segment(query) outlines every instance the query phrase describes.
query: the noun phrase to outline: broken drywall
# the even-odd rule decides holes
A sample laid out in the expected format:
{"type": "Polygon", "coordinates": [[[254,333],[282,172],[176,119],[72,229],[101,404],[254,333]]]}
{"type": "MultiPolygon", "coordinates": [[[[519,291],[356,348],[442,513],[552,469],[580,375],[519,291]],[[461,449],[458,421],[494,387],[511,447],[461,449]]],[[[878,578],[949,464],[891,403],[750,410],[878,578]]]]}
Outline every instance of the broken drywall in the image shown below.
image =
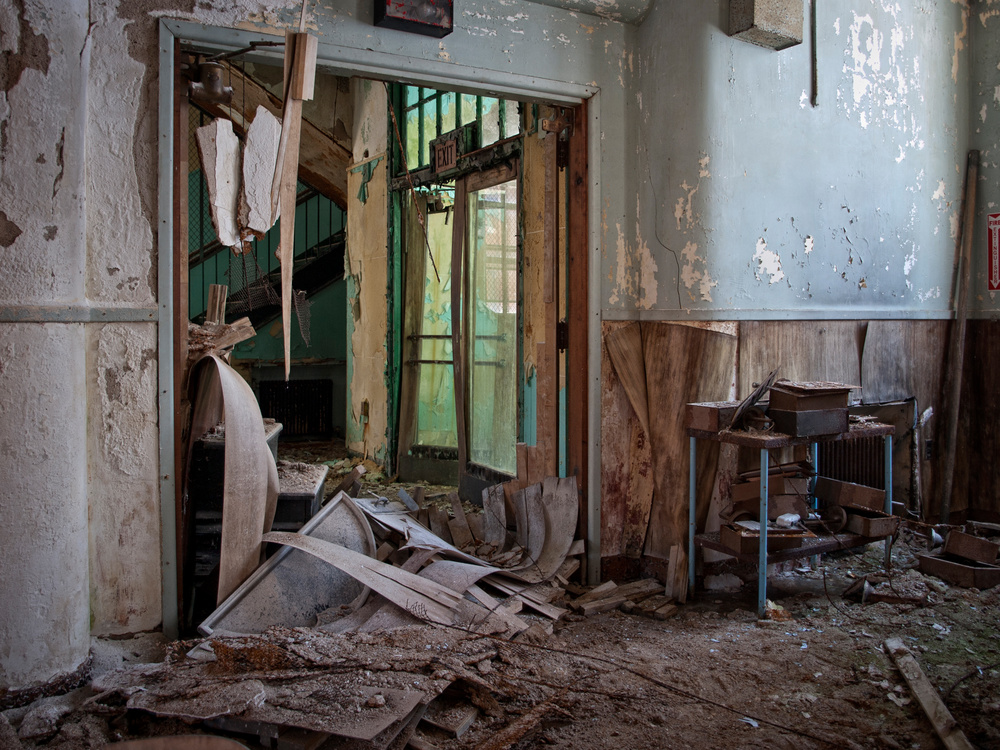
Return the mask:
{"type": "Polygon", "coordinates": [[[156,331],[153,325],[135,323],[89,326],[87,333],[88,365],[88,485],[87,493],[90,518],[90,600],[92,629],[95,634],[112,634],[152,630],[160,621],[160,578],[149,574],[160,566],[159,498],[155,457],[159,449],[156,416],[156,331]]]}
{"type": "MultiPolygon", "coordinates": [[[[809,42],[777,53],[743,44],[725,35],[726,1],[714,0],[682,7],[655,6],[636,32],[636,63],[624,62],[623,84],[630,87],[627,161],[639,193],[634,242],[624,230],[616,253],[609,253],[602,277],[604,305],[616,318],[639,308],[645,317],[761,317],[790,312],[807,317],[837,313],[946,315],[968,141],[970,38],[978,38],[966,2],[949,2],[923,7],[872,0],[835,0],[817,5],[816,106],[812,106],[812,52],[809,42]],[[650,277],[655,277],[657,295],[650,294],[650,277]]],[[[988,102],[984,83],[977,113],[988,102]]]]}

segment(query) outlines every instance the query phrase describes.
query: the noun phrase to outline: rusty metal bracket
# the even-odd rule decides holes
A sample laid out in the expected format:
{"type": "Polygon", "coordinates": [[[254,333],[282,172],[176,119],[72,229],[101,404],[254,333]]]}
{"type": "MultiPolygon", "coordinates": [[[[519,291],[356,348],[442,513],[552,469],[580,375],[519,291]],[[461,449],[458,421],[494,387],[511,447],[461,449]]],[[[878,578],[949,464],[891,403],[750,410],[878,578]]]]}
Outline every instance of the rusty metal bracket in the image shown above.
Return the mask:
{"type": "Polygon", "coordinates": [[[561,141],[567,139],[573,135],[574,121],[574,110],[568,108],[558,107],[556,116],[552,118],[545,118],[541,120],[541,128],[546,132],[557,133],[561,141]]]}

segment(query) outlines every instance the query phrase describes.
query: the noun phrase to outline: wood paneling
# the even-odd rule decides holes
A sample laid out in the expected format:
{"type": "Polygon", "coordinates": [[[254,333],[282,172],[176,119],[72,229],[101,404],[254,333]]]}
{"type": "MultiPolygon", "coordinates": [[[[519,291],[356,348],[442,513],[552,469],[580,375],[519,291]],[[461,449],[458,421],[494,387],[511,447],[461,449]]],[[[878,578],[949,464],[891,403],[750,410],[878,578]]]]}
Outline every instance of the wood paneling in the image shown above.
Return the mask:
{"type": "MultiPolygon", "coordinates": [[[[667,323],[643,323],[642,328],[647,387],[651,416],[650,424],[656,486],[644,551],[647,556],[667,559],[674,544],[686,545],[688,512],[688,461],[689,441],[684,429],[685,404],[689,402],[722,400],[729,395],[733,362],[736,355],[737,337],[690,326],[667,323]]],[[[713,477],[718,445],[699,451],[699,477],[713,477]]],[[[699,485],[698,516],[704,518],[711,495],[703,480],[699,485]]]]}

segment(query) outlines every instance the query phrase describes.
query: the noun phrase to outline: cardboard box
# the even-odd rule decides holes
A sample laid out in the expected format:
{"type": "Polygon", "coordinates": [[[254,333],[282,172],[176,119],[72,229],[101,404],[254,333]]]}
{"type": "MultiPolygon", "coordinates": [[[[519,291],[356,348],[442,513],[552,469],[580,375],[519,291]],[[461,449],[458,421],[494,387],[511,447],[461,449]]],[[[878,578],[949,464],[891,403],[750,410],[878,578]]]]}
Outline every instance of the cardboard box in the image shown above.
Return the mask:
{"type": "Polygon", "coordinates": [[[993,564],[997,561],[997,557],[1000,552],[1000,545],[985,539],[961,532],[952,530],[946,538],[943,550],[944,554],[982,563],[993,564]]]}
{"type": "Polygon", "coordinates": [[[1000,584],[1000,566],[977,563],[970,561],[959,561],[933,555],[918,555],[918,561],[921,572],[938,577],[950,583],[969,588],[988,589],[1000,584]]]}
{"type": "Polygon", "coordinates": [[[776,409],[772,404],[766,413],[774,422],[774,431],[794,437],[806,437],[837,434],[847,432],[849,428],[848,413],[846,408],[803,411],[791,411],[776,409]]]}
{"type": "Polygon", "coordinates": [[[850,405],[850,388],[846,386],[839,388],[801,388],[783,381],[779,381],[770,390],[769,400],[771,408],[788,411],[807,411],[846,408],[850,405]]]}
{"type": "MultiPolygon", "coordinates": [[[[720,542],[731,550],[740,554],[751,554],[759,552],[759,533],[737,526],[726,524],[720,527],[720,542]]],[[[809,534],[799,530],[790,530],[768,529],[768,552],[801,547],[803,538],[809,534]]]]}
{"type": "Polygon", "coordinates": [[[859,512],[848,514],[846,530],[864,537],[877,538],[883,538],[895,534],[900,524],[900,518],[882,513],[859,512]]]}
{"type": "MultiPolygon", "coordinates": [[[[803,477],[780,475],[769,475],[768,480],[769,498],[781,495],[795,495],[805,498],[808,494],[809,477],[803,477]]],[[[756,477],[744,482],[735,483],[731,485],[731,498],[734,503],[753,499],[759,499],[760,493],[760,478],[756,477]]]]}
{"type": "Polygon", "coordinates": [[[727,401],[723,402],[711,402],[691,403],[687,404],[686,428],[693,429],[709,432],[716,432],[728,428],[739,405],[740,401],[727,401]]]}
{"type": "Polygon", "coordinates": [[[884,512],[885,506],[885,491],[880,489],[852,483],[835,480],[825,477],[818,477],[814,492],[819,501],[821,506],[830,506],[834,505],[877,512],[884,512]]]}

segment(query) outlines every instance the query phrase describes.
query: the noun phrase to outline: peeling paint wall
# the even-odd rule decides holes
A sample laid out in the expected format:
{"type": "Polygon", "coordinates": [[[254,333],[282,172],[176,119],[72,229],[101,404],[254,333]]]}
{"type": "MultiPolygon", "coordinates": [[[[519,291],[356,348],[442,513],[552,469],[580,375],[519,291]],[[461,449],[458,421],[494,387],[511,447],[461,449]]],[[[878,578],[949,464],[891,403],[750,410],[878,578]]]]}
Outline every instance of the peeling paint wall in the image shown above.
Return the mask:
{"type": "MultiPolygon", "coordinates": [[[[631,170],[638,193],[634,232],[618,226],[619,244],[604,273],[604,301],[613,318],[638,310],[648,317],[717,317],[895,315],[943,316],[947,311],[969,134],[970,39],[988,36],[990,2],[971,18],[966,1],[910,4],[872,0],[834,0],[817,4],[818,106],[811,106],[811,42],[776,53],[726,36],[728,1],[711,0],[703,3],[656,4],[637,32],[634,84],[629,104],[631,170]]],[[[990,109],[986,80],[997,75],[982,61],[981,104],[990,109]]],[[[996,50],[995,28],[989,46],[996,50]]]]}
{"type": "Polygon", "coordinates": [[[348,388],[346,428],[348,449],[380,463],[386,461],[388,448],[387,332],[388,328],[388,267],[387,100],[385,88],[381,83],[367,80],[355,80],[354,162],[348,170],[347,246],[348,302],[348,388]],[[367,177],[367,199],[363,203],[358,194],[367,177]]]}
{"type": "Polygon", "coordinates": [[[156,329],[149,324],[128,324],[88,325],[87,345],[88,407],[88,486],[90,554],[91,614],[94,633],[122,633],[154,629],[160,622],[161,583],[158,574],[160,555],[159,493],[155,475],[158,441],[156,392],[157,372],[156,329]]]}
{"type": "MultiPolygon", "coordinates": [[[[281,33],[296,21],[300,0],[227,0],[210,4],[187,0],[89,0],[17,0],[0,5],[0,256],[5,272],[0,278],[0,378],[5,383],[0,464],[5,476],[17,474],[23,493],[2,495],[2,503],[32,503],[32,515],[0,530],[4,573],[0,642],[6,645],[2,686],[44,679],[79,667],[87,655],[86,631],[113,633],[149,629],[161,620],[156,391],[156,302],[158,24],[161,18],[271,34],[281,33]],[[49,629],[53,638],[34,637],[49,629]]],[[[600,94],[602,205],[606,248],[620,226],[636,224],[624,193],[626,92],[622,85],[631,31],[612,20],[517,0],[467,2],[458,8],[454,33],[442,40],[373,27],[371,4],[362,0],[331,0],[309,10],[308,26],[324,44],[396,61],[402,75],[421,68],[468,77],[473,70],[499,81],[514,73],[558,89],[566,82],[600,94]]],[[[370,185],[369,208],[355,211],[353,232],[369,239],[349,260],[352,377],[348,419],[352,448],[378,457],[385,449],[385,161],[370,185]],[[368,424],[359,431],[362,399],[369,402],[368,424]]],[[[343,129],[365,146],[355,155],[356,162],[385,153],[386,121],[357,114],[343,129]]],[[[655,278],[661,265],[654,252],[639,264],[647,278],[655,278]]]]}
{"type": "Polygon", "coordinates": [[[980,177],[978,185],[976,224],[976,239],[973,252],[970,305],[981,314],[995,318],[1000,310],[1000,292],[989,292],[987,221],[990,214],[1000,214],[1000,0],[983,0],[974,6],[970,24],[972,60],[971,110],[973,114],[972,123],[971,147],[981,150],[980,177]]]}

